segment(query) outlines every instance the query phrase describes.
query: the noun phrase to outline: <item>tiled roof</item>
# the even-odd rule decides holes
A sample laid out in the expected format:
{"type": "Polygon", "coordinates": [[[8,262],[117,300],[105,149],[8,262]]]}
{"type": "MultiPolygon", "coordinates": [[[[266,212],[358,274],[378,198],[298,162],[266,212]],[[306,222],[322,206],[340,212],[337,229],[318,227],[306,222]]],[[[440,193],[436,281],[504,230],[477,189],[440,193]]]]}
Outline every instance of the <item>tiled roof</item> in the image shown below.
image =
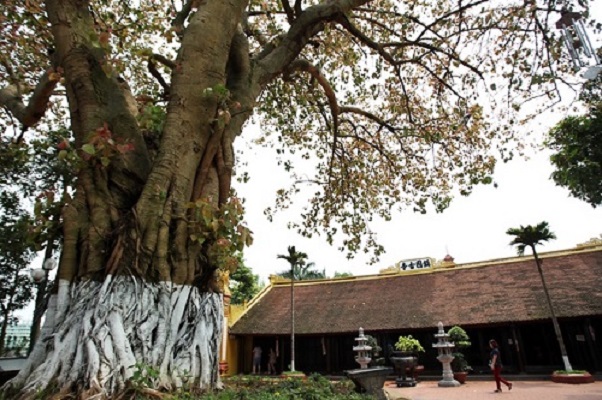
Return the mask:
{"type": "MultiPolygon", "coordinates": [[[[441,321],[447,326],[458,324],[465,326],[537,320],[549,318],[549,312],[533,256],[517,258],[418,273],[359,277],[353,279],[301,282],[295,283],[295,334],[320,334],[357,332],[359,326],[371,332],[395,330],[429,328],[441,321]]],[[[602,248],[565,254],[542,255],[544,275],[558,317],[570,317],[602,315],[602,248]]],[[[231,334],[254,335],[290,334],[290,284],[276,283],[262,294],[231,328],[231,334]]]]}

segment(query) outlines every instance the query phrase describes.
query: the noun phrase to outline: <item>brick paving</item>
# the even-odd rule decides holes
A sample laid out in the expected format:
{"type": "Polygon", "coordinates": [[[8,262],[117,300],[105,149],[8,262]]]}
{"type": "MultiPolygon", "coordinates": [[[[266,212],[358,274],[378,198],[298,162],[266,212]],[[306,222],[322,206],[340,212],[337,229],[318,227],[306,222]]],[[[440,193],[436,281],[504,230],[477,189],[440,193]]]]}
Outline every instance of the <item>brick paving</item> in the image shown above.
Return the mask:
{"type": "Polygon", "coordinates": [[[386,381],[385,390],[389,396],[390,400],[486,400],[499,398],[509,400],[602,400],[602,382],[598,381],[592,383],[575,385],[554,383],[550,381],[513,381],[513,389],[509,392],[503,384],[503,393],[494,393],[495,383],[492,377],[491,381],[467,381],[467,383],[456,388],[441,388],[437,386],[437,381],[420,381],[416,387],[410,388],[397,388],[393,381],[386,381]]]}

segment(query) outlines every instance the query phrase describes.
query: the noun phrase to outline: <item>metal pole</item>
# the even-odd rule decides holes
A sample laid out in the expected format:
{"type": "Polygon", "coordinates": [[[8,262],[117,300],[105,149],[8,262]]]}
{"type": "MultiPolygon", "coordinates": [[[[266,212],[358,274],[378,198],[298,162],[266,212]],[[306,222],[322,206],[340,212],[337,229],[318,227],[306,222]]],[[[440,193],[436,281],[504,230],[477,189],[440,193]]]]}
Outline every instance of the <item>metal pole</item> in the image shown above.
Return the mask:
{"type": "Polygon", "coordinates": [[[294,282],[295,278],[294,269],[294,264],[291,273],[291,371],[295,371],[295,332],[294,327],[295,323],[294,304],[294,282]]]}

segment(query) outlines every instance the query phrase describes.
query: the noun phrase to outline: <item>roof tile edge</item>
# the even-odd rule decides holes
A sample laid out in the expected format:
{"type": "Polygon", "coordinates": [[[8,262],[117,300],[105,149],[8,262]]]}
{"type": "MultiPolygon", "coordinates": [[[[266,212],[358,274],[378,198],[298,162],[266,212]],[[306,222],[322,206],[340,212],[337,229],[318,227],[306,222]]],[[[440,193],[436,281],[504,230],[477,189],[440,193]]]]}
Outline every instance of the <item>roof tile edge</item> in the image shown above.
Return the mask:
{"type": "MultiPolygon", "coordinates": [[[[340,283],[362,280],[384,279],[396,276],[406,276],[422,274],[441,273],[453,270],[441,265],[437,265],[430,268],[415,270],[399,271],[397,272],[389,270],[380,273],[374,274],[309,280],[295,281],[296,286],[314,285],[340,283]]],[[[541,259],[564,256],[574,254],[579,254],[597,251],[602,251],[602,243],[595,243],[578,245],[572,248],[538,253],[541,259]]],[[[465,263],[459,263],[455,264],[453,269],[473,268],[511,263],[528,259],[531,255],[517,256],[491,259],[480,261],[465,263]]],[[[269,287],[290,286],[290,279],[280,279],[278,280],[271,280],[269,287]]],[[[249,308],[258,298],[263,293],[259,293],[249,304],[249,308]]]]}

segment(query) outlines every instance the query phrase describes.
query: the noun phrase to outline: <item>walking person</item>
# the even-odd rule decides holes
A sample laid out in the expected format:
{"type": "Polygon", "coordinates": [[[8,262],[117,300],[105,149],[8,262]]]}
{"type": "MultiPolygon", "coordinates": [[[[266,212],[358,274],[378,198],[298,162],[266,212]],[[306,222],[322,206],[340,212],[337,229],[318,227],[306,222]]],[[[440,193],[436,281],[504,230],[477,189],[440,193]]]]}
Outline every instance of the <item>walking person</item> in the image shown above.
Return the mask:
{"type": "Polygon", "coordinates": [[[268,365],[268,374],[276,374],[275,364],[276,364],[277,355],[273,348],[270,348],[269,354],[268,365]]]}
{"type": "Polygon", "coordinates": [[[261,360],[262,350],[260,346],[255,346],[252,351],[253,357],[253,374],[261,374],[261,360]]]}
{"type": "Polygon", "coordinates": [[[501,359],[501,355],[496,341],[492,339],[489,343],[491,349],[490,356],[490,366],[492,371],[493,371],[496,384],[496,388],[495,392],[498,393],[502,391],[501,387],[501,383],[504,383],[508,388],[508,390],[511,390],[513,385],[501,376],[502,364],[501,359]]]}

